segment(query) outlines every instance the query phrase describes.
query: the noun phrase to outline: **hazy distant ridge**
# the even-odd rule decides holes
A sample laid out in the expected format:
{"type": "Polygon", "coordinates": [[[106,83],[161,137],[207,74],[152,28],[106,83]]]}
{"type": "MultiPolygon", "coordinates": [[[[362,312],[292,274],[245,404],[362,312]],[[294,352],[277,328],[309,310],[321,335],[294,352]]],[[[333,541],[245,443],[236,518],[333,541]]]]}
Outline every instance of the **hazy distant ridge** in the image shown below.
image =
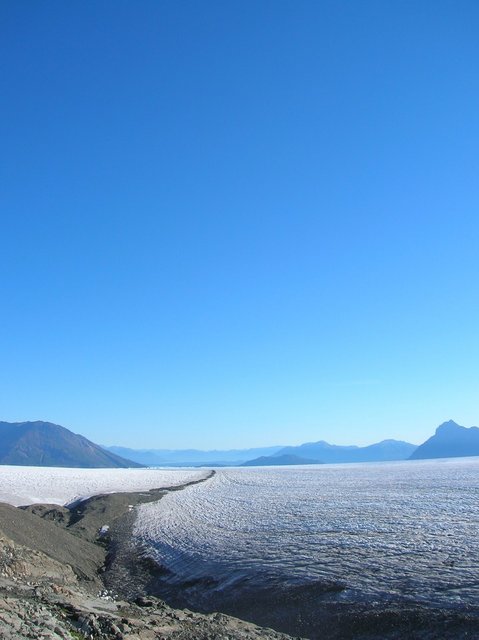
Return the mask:
{"type": "Polygon", "coordinates": [[[286,447],[280,450],[276,455],[296,455],[303,458],[312,459],[327,463],[368,462],[403,460],[408,458],[418,446],[407,442],[389,439],[365,447],[333,445],[323,441],[312,443],[306,443],[300,446],[286,447]]]}
{"type": "Polygon", "coordinates": [[[324,441],[312,442],[294,446],[222,451],[176,450],[137,450],[118,447],[108,447],[109,450],[147,465],[170,466],[190,465],[195,466],[235,465],[252,466],[267,466],[293,464],[375,462],[446,457],[473,456],[479,455],[479,427],[464,428],[451,420],[437,427],[436,434],[419,446],[403,441],[388,439],[363,447],[352,445],[335,445],[324,441]]]}
{"type": "Polygon", "coordinates": [[[191,449],[187,450],[137,450],[114,446],[106,448],[110,451],[149,466],[218,466],[225,465],[268,466],[273,465],[350,462],[391,461],[408,459],[417,446],[406,442],[391,440],[384,441],[364,447],[333,445],[323,441],[288,447],[271,447],[221,451],[222,450],[204,451],[191,449]]]}
{"type": "Polygon", "coordinates": [[[320,464],[319,460],[312,460],[291,454],[283,454],[285,455],[269,456],[262,456],[244,463],[240,466],[246,467],[255,466],[276,466],[301,465],[320,464]]]}
{"type": "Polygon", "coordinates": [[[166,466],[231,465],[235,466],[254,458],[273,455],[283,448],[280,446],[274,446],[258,448],[223,450],[210,450],[206,451],[194,449],[175,450],[167,449],[135,449],[117,446],[109,446],[104,448],[120,456],[131,459],[148,466],[166,466]]]}

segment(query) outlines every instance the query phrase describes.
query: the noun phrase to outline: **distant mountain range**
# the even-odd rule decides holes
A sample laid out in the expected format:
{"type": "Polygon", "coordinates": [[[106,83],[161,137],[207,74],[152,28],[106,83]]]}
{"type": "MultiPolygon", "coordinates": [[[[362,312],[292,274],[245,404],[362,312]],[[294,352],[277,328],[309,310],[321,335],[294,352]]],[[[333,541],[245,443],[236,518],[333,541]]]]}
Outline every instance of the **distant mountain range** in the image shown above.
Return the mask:
{"type": "Polygon", "coordinates": [[[116,446],[110,446],[105,449],[116,454],[138,462],[147,466],[236,466],[254,458],[273,455],[283,448],[279,446],[275,446],[259,448],[224,450],[211,450],[207,451],[192,449],[179,450],[161,449],[134,449],[116,446]]]}
{"type": "Polygon", "coordinates": [[[0,464],[34,466],[78,467],[95,468],[113,468],[142,467],[139,463],[125,459],[113,453],[102,448],[80,435],[76,435],[64,427],[47,422],[36,421],[15,423],[0,422],[0,464]]]}
{"type": "Polygon", "coordinates": [[[419,446],[407,442],[389,439],[363,447],[351,445],[347,446],[335,445],[322,441],[294,446],[223,451],[219,450],[210,451],[192,450],[137,450],[118,447],[107,447],[108,450],[146,465],[157,466],[266,466],[328,463],[375,462],[427,458],[464,456],[479,455],[479,431],[478,427],[464,428],[451,420],[439,426],[434,436],[419,446]]]}
{"type": "Polygon", "coordinates": [[[294,464],[357,462],[405,460],[413,453],[417,446],[406,442],[391,440],[386,440],[379,443],[364,447],[332,445],[324,441],[313,443],[307,443],[299,446],[262,448],[224,451],[218,450],[209,451],[193,450],[137,450],[113,446],[107,448],[107,450],[149,466],[264,466],[294,464]]]}
{"type": "Polygon", "coordinates": [[[244,467],[261,466],[275,466],[298,465],[318,464],[318,460],[303,458],[299,456],[291,454],[282,454],[284,455],[268,456],[263,456],[246,462],[240,465],[244,467]]]}
{"type": "Polygon", "coordinates": [[[417,447],[417,445],[401,441],[393,440],[386,440],[365,447],[332,445],[324,441],[320,441],[315,443],[307,443],[299,446],[291,447],[285,447],[275,454],[275,456],[293,455],[303,458],[312,459],[320,462],[327,463],[368,462],[403,460],[408,458],[414,451],[417,447]]]}
{"type": "Polygon", "coordinates": [[[479,427],[464,428],[453,421],[449,420],[438,427],[434,435],[421,445],[411,454],[410,459],[425,459],[451,457],[479,456],[479,427]]]}
{"type": "Polygon", "coordinates": [[[296,446],[204,451],[192,449],[186,450],[146,449],[138,450],[120,447],[103,447],[95,444],[82,436],[73,433],[64,427],[47,422],[22,422],[16,423],[0,422],[0,464],[102,468],[119,468],[149,466],[265,466],[331,463],[371,462],[479,455],[479,427],[465,428],[449,420],[438,427],[434,435],[418,447],[410,443],[394,440],[387,440],[364,447],[334,445],[321,441],[296,446]]]}
{"type": "Polygon", "coordinates": [[[332,445],[324,441],[296,446],[223,451],[177,450],[137,450],[119,447],[107,447],[107,450],[149,466],[260,466],[309,464],[320,463],[361,462],[406,460],[418,446],[406,442],[391,440],[385,440],[365,447],[332,445]]]}

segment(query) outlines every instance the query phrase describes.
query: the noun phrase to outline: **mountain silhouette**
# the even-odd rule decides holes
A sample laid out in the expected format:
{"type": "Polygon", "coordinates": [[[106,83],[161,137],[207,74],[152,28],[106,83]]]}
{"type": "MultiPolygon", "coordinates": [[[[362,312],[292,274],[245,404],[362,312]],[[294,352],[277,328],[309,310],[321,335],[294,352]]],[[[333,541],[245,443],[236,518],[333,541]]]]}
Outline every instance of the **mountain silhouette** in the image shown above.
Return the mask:
{"type": "Polygon", "coordinates": [[[78,435],[63,427],[49,422],[36,421],[14,423],[0,422],[0,464],[34,466],[78,467],[95,468],[117,468],[140,467],[143,465],[126,459],[104,449],[82,436],[78,435]]]}
{"type": "Polygon", "coordinates": [[[479,427],[474,427],[466,428],[457,424],[452,419],[440,425],[436,430],[435,434],[421,445],[411,454],[410,459],[422,459],[473,456],[479,455],[479,427]]]}

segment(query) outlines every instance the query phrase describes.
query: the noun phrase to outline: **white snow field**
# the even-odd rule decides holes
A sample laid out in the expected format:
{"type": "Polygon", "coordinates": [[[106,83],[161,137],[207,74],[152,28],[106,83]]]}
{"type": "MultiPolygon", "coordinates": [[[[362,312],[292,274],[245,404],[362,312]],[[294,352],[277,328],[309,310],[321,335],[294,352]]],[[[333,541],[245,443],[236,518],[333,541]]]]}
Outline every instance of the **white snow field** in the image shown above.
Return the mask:
{"type": "Polygon", "coordinates": [[[89,469],[18,466],[0,465],[0,502],[4,502],[17,506],[38,503],[49,503],[63,505],[94,495],[105,493],[137,491],[181,485],[196,480],[200,480],[209,474],[209,470],[145,469],[89,469]]]}
{"type": "Polygon", "coordinates": [[[209,575],[215,579],[214,588],[230,585],[234,579],[242,585],[245,578],[256,583],[304,584],[316,581],[331,581],[344,585],[341,598],[361,596],[370,599],[393,596],[456,606],[479,604],[479,457],[459,459],[274,468],[222,469],[206,482],[167,494],[161,501],[143,505],[139,509],[134,533],[149,549],[151,556],[174,573],[171,579],[193,581],[209,575]]]}

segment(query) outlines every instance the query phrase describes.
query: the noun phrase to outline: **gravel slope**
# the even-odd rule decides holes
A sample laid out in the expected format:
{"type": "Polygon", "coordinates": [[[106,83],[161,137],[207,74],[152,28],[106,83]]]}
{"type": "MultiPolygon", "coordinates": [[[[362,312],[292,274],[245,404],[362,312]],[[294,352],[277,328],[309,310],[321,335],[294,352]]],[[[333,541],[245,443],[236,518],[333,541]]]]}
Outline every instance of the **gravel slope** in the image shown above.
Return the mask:
{"type": "Polygon", "coordinates": [[[0,637],[4,640],[25,640],[29,639],[62,640],[81,638],[127,640],[260,640],[287,640],[288,636],[221,614],[204,615],[186,610],[175,610],[156,598],[137,597],[134,602],[117,599],[114,593],[106,590],[102,578],[108,564],[114,564],[117,572],[119,563],[129,560],[123,556],[117,557],[109,552],[115,541],[110,539],[111,534],[100,535],[100,529],[105,525],[118,532],[125,531],[120,522],[125,518],[131,519],[134,506],[141,503],[159,499],[163,493],[162,489],[143,492],[112,494],[90,498],[69,509],[52,505],[32,505],[23,509],[0,503],[0,637]]]}

